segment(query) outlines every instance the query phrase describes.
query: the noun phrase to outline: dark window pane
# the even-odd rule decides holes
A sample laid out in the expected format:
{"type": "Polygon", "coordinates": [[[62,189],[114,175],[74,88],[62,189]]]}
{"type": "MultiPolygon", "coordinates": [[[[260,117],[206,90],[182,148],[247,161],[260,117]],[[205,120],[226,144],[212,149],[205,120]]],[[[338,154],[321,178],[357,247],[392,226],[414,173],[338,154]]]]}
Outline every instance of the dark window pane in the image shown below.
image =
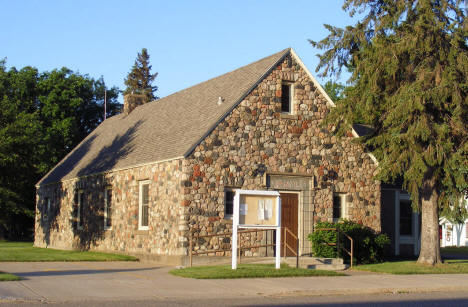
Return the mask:
{"type": "Polygon", "coordinates": [[[142,203],[144,204],[148,204],[149,202],[149,184],[144,184],[142,187],[142,203]]]}
{"type": "Polygon", "coordinates": [[[141,226],[148,226],[148,212],[149,206],[147,205],[143,205],[142,208],[142,219],[141,226]]]}
{"type": "Polygon", "coordinates": [[[111,218],[112,214],[112,189],[111,191],[110,189],[106,191],[107,195],[106,201],[106,227],[110,227],[112,226],[112,222],[111,218]]]}
{"type": "Polygon", "coordinates": [[[235,193],[232,191],[226,191],[225,194],[225,214],[228,215],[232,215],[233,213],[234,197],[235,193]]]}
{"type": "Polygon", "coordinates": [[[333,219],[337,219],[341,218],[341,205],[342,207],[341,201],[341,197],[336,195],[334,196],[333,197],[333,219]]]}
{"type": "Polygon", "coordinates": [[[48,218],[49,213],[50,209],[50,200],[49,198],[45,198],[44,202],[43,211],[43,220],[47,220],[48,218]]]}
{"type": "Polygon", "coordinates": [[[79,207],[80,205],[79,212],[79,226],[82,226],[83,224],[84,218],[85,212],[84,214],[85,208],[85,202],[84,193],[80,193],[79,196],[79,207]]]}
{"type": "Polygon", "coordinates": [[[290,113],[290,85],[283,84],[282,87],[281,106],[281,111],[283,112],[290,113]]]}
{"type": "Polygon", "coordinates": [[[412,222],[413,214],[411,203],[411,201],[407,200],[400,200],[400,235],[407,235],[411,236],[412,234],[412,222]]]}

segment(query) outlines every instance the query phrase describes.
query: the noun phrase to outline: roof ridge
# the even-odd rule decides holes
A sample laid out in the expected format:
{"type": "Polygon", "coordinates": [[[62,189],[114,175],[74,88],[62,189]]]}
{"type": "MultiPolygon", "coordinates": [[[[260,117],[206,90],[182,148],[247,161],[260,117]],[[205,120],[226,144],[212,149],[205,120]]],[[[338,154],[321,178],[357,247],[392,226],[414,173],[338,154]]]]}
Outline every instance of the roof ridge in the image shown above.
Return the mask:
{"type": "MultiPolygon", "coordinates": [[[[195,84],[177,91],[172,93],[168,95],[155,100],[150,101],[147,103],[140,105],[135,108],[137,108],[156,102],[160,103],[169,98],[173,96],[189,90],[198,86],[200,86],[207,83],[219,78],[224,77],[227,75],[235,72],[262,61],[279,54],[283,53],[287,54],[287,52],[290,52],[292,48],[288,47],[280,51],[250,63],[229,71],[206,80],[195,84]]],[[[274,64],[273,67],[275,66],[274,64]]]]}
{"type": "Polygon", "coordinates": [[[85,138],[37,183],[38,186],[82,176],[100,173],[117,169],[133,167],[142,163],[156,162],[175,157],[186,157],[215,128],[217,124],[230,114],[235,107],[291,52],[292,48],[287,48],[281,51],[225,73],[194,85],[157,100],[151,101],[136,108],[128,115],[122,114],[116,115],[104,121],[85,138]],[[220,95],[225,101],[220,105],[216,103],[220,95]]]}
{"type": "MultiPolygon", "coordinates": [[[[202,136],[199,140],[198,140],[184,153],[184,157],[187,157],[195,148],[197,146],[210,134],[223,119],[227,117],[251,91],[272,71],[279,62],[283,60],[286,55],[291,52],[291,48],[286,48],[286,49],[271,55],[249,64],[232,71],[231,72],[235,72],[236,70],[241,69],[248,66],[278,55],[282,54],[265,72],[261,74],[257,81],[256,81],[243,93],[239,97],[227,111],[221,116],[217,120],[202,136]]],[[[220,77],[230,73],[230,72],[227,73],[222,75],[218,77],[220,77]]]]}

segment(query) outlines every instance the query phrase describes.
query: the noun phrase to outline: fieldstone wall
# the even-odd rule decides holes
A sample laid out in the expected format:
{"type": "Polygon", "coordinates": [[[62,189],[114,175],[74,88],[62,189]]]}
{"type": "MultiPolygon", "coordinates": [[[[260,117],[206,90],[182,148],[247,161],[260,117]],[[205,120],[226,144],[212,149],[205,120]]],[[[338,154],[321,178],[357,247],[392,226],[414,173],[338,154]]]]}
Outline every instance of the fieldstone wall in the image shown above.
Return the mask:
{"type": "MultiPolygon", "coordinates": [[[[350,219],[371,227],[377,231],[381,231],[380,208],[380,182],[372,179],[377,167],[360,145],[353,142],[351,132],[341,139],[331,134],[332,127],[321,127],[321,123],[329,111],[326,101],[307,74],[289,55],[201,142],[187,158],[95,175],[39,187],[37,193],[35,245],[74,249],[90,249],[145,254],[179,256],[187,255],[190,231],[200,235],[231,232],[233,222],[224,215],[225,206],[224,191],[238,188],[263,190],[272,189],[296,191],[300,193],[299,226],[302,254],[310,250],[307,240],[307,235],[317,221],[332,221],[334,192],[347,193],[348,215],[350,219]],[[138,230],[138,183],[142,180],[150,180],[150,204],[149,231],[138,230]],[[293,84],[293,114],[281,114],[281,84],[286,81],[293,84]],[[113,192],[112,230],[105,230],[103,217],[104,205],[104,194],[106,186],[112,186],[113,192]],[[77,193],[80,189],[84,192],[86,212],[83,230],[77,230],[77,193]],[[272,184],[267,182],[270,175],[295,178],[293,187],[281,186],[278,180],[272,184]],[[48,196],[51,200],[52,207],[45,220],[45,200],[48,196]]],[[[230,248],[230,237],[199,240],[195,242],[195,250],[230,248]]],[[[245,235],[242,240],[246,244],[254,244],[268,241],[264,233],[245,235]]],[[[262,250],[247,251],[245,255],[260,255],[262,250]]]]}
{"type": "MultiPolygon", "coordinates": [[[[313,175],[314,187],[310,193],[310,215],[302,220],[299,232],[308,224],[308,229],[312,229],[312,223],[320,221],[332,221],[333,192],[347,193],[348,213],[350,219],[373,228],[377,231],[381,230],[380,211],[380,182],[372,178],[377,167],[360,145],[353,142],[351,132],[341,139],[331,134],[332,127],[320,127],[321,123],[329,111],[326,101],[307,74],[294,59],[288,56],[205,138],[183,162],[182,188],[184,213],[187,218],[186,224],[188,228],[199,234],[223,233],[231,231],[231,221],[224,217],[224,191],[229,187],[248,189],[269,189],[265,184],[265,174],[272,172],[313,175]],[[294,107],[293,115],[281,114],[281,84],[285,81],[293,83],[294,107]]],[[[197,248],[202,249],[211,249],[215,247],[209,240],[202,240],[197,248]]],[[[304,233],[300,239],[304,242],[306,238],[304,233]]]]}
{"type": "Polygon", "coordinates": [[[35,233],[35,246],[45,247],[47,246],[64,249],[87,249],[113,251],[140,254],[173,255],[183,255],[186,251],[179,240],[181,231],[185,231],[184,225],[180,228],[180,220],[183,215],[178,197],[181,192],[181,179],[182,163],[181,159],[171,161],[70,180],[60,183],[39,187],[37,191],[37,199],[35,233]],[[138,230],[139,181],[150,180],[149,189],[149,230],[138,230]],[[105,188],[112,186],[112,229],[104,230],[104,196],[105,188]],[[79,230],[77,226],[78,191],[83,191],[85,199],[83,229],[79,230]],[[47,216],[45,203],[48,196],[51,200],[51,209],[47,216]]]}

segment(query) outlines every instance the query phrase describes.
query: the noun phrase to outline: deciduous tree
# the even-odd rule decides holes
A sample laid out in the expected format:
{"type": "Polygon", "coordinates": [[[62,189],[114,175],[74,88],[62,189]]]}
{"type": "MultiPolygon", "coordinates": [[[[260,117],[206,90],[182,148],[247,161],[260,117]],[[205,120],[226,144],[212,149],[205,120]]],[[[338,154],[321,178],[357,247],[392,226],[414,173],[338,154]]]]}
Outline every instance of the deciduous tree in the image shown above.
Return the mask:
{"type": "MultiPolygon", "coordinates": [[[[7,70],[5,61],[0,61],[0,235],[12,239],[24,239],[31,235],[35,204],[35,183],[56,164],[103,120],[103,105],[105,84],[102,78],[96,80],[88,76],[75,73],[66,68],[41,73],[34,67],[25,67],[19,70],[13,67],[7,70]]],[[[112,87],[107,93],[108,102],[107,115],[111,116],[119,112],[121,106],[117,101],[119,90],[112,87]]]]}

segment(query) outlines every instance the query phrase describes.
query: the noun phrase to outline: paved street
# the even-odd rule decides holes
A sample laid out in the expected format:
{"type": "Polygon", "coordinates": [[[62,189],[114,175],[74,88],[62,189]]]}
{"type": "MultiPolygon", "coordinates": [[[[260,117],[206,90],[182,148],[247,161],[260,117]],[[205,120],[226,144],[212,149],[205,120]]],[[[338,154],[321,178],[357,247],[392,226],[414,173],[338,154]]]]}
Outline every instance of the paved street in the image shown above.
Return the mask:
{"type": "Polygon", "coordinates": [[[438,275],[392,275],[354,272],[351,276],[335,277],[316,277],[218,280],[196,280],[176,277],[167,273],[172,268],[144,263],[120,262],[65,262],[45,263],[0,263],[0,271],[6,271],[22,276],[24,280],[17,282],[0,282],[0,301],[6,304],[27,305],[33,303],[66,304],[72,306],[88,305],[111,306],[115,305],[122,306],[139,302],[143,305],[159,304],[168,306],[189,305],[206,305],[210,306],[225,305],[283,305],[294,304],[305,305],[313,303],[330,304],[355,303],[367,300],[369,306],[377,301],[385,302],[394,299],[405,301],[409,299],[424,299],[433,298],[437,302],[456,306],[468,305],[468,274],[438,275]]]}

